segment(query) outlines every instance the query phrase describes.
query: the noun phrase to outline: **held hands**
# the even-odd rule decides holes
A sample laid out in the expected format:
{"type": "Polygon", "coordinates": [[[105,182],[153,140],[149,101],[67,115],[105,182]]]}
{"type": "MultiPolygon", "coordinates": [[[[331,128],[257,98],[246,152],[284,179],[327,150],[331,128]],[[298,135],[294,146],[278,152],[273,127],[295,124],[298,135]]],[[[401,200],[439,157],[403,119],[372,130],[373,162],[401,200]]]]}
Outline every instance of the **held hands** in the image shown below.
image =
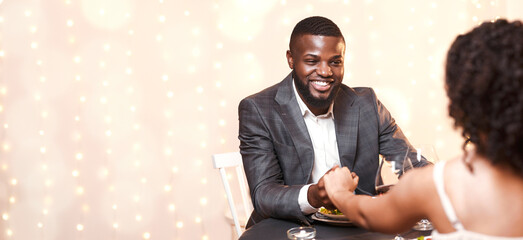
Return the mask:
{"type": "Polygon", "coordinates": [[[340,191],[347,192],[345,191],[353,192],[356,188],[358,184],[359,178],[354,172],[350,172],[347,167],[340,168],[337,166],[332,167],[323,177],[319,179],[318,183],[310,186],[307,195],[310,205],[316,208],[323,207],[331,210],[336,208],[333,203],[329,196],[332,196],[335,192],[340,191]]]}
{"type": "Polygon", "coordinates": [[[359,178],[356,173],[352,172],[346,167],[341,168],[335,167],[325,174],[322,178],[324,182],[324,187],[328,195],[328,197],[332,197],[334,195],[338,192],[354,192],[358,184],[359,178]]]}
{"type": "Polygon", "coordinates": [[[339,167],[337,166],[336,166],[331,169],[323,176],[319,179],[318,183],[310,186],[307,193],[307,198],[309,203],[312,207],[319,208],[323,206],[324,207],[328,209],[335,209],[335,207],[331,200],[330,200],[325,188],[325,184],[324,179],[327,174],[328,173],[332,171],[334,169],[339,167]]]}

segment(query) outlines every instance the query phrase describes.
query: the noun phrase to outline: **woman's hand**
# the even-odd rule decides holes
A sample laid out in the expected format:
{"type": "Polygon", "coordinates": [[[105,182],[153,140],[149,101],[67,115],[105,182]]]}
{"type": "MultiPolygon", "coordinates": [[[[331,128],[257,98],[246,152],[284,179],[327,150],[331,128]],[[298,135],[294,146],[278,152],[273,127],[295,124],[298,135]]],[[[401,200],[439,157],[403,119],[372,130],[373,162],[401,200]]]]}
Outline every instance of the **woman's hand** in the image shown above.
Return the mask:
{"type": "Polygon", "coordinates": [[[330,199],[338,192],[354,192],[358,184],[359,178],[356,173],[352,172],[346,167],[341,168],[335,167],[328,172],[328,173],[323,176],[326,190],[330,199]]]}

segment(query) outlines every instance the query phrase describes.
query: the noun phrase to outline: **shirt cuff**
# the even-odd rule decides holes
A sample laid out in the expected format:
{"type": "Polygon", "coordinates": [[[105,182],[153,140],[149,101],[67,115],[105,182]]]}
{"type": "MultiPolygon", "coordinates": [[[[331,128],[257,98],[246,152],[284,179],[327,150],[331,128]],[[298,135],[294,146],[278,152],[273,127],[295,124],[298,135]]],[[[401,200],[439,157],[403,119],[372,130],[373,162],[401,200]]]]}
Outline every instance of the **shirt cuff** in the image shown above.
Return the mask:
{"type": "Polygon", "coordinates": [[[309,188],[311,184],[310,184],[303,186],[300,190],[298,198],[298,202],[301,210],[305,215],[311,214],[318,211],[318,209],[313,207],[309,204],[307,195],[308,191],[309,188]]]}

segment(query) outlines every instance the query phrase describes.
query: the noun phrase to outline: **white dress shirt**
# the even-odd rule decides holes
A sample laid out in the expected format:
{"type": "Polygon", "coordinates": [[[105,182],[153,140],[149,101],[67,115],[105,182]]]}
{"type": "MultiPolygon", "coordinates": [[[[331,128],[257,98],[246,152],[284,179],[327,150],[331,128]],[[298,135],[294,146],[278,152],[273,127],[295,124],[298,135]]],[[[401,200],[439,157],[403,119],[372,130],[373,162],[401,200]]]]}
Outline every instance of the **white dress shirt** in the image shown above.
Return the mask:
{"type": "Polygon", "coordinates": [[[333,103],[331,104],[327,113],[316,117],[308,108],[299,95],[293,81],[293,87],[295,95],[303,117],[306,124],[309,135],[311,139],[314,151],[314,160],[312,172],[310,179],[308,180],[309,184],[301,188],[298,200],[301,211],[306,214],[310,214],[319,210],[311,206],[308,201],[307,196],[308,189],[311,184],[317,183],[320,178],[329,170],[336,165],[341,166],[336,138],[333,110],[333,103]]]}

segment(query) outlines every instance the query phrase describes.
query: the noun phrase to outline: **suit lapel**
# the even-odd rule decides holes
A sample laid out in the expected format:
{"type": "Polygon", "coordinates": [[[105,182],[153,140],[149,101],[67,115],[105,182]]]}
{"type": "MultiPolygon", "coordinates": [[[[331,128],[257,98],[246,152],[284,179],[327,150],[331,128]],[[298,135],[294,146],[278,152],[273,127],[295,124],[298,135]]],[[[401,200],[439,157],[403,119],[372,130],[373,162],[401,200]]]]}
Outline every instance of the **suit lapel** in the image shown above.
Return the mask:
{"type": "Polygon", "coordinates": [[[314,153],[311,140],[304,120],[295,96],[292,84],[293,84],[292,76],[290,73],[282,83],[281,87],[279,88],[275,98],[277,104],[276,108],[278,109],[283,122],[289,132],[299,157],[300,164],[302,168],[303,174],[306,178],[305,181],[309,180],[312,170],[314,158],[314,153]]]}
{"type": "Polygon", "coordinates": [[[336,98],[333,110],[334,114],[337,142],[341,165],[346,166],[351,170],[354,168],[357,145],[358,124],[359,118],[359,106],[353,106],[354,99],[356,98],[356,94],[349,88],[341,88],[336,98]]]}

